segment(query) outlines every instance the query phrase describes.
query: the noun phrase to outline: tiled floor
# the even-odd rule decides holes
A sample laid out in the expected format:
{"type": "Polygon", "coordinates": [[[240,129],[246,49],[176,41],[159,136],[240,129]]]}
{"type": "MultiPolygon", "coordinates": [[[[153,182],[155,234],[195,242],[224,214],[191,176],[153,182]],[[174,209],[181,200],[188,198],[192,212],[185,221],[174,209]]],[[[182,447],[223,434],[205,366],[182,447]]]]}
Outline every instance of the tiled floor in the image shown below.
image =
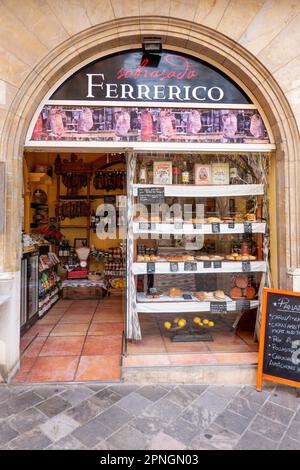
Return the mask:
{"type": "MultiPolygon", "coordinates": [[[[205,316],[215,322],[215,326],[207,332],[213,336],[213,341],[205,342],[172,342],[172,333],[166,331],[163,323],[167,320],[172,321],[175,315],[156,315],[144,314],[140,316],[141,328],[143,340],[140,342],[128,342],[127,352],[128,356],[124,358],[123,363],[124,367],[151,367],[160,366],[209,365],[230,364],[234,365],[243,364],[256,364],[258,357],[258,343],[254,341],[253,333],[245,331],[237,332],[232,331],[231,326],[233,322],[234,318],[230,316],[216,318],[216,316],[213,317],[205,316]]],[[[185,315],[186,319],[192,319],[193,315],[185,315]]]]}
{"type": "MultiPolygon", "coordinates": [[[[262,392],[257,392],[254,387],[235,385],[179,385],[163,384],[159,385],[87,383],[83,384],[54,384],[0,385],[0,450],[37,450],[41,449],[58,450],[84,449],[105,450],[250,450],[300,450],[300,394],[293,388],[279,385],[265,384],[262,392]]],[[[73,362],[73,357],[63,357],[73,362]]]]}
{"type": "Polygon", "coordinates": [[[31,382],[108,381],[119,381],[121,376],[120,361],[123,326],[123,305],[122,298],[107,297],[100,301],[88,300],[77,301],[61,300],[21,338],[21,348],[22,352],[21,367],[14,379],[14,383],[31,382]]]}

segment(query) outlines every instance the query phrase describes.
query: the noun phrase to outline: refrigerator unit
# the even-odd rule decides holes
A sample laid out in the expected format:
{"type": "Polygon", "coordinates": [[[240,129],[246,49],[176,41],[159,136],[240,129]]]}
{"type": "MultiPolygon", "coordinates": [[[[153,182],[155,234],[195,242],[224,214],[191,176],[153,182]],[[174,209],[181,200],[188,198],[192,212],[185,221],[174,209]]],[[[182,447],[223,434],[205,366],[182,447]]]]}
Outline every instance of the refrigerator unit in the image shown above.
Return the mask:
{"type": "Polygon", "coordinates": [[[38,252],[31,252],[23,255],[21,263],[21,333],[25,331],[38,317],[38,296],[39,292],[38,288],[39,276],[39,262],[38,264],[39,257],[38,252]]]}

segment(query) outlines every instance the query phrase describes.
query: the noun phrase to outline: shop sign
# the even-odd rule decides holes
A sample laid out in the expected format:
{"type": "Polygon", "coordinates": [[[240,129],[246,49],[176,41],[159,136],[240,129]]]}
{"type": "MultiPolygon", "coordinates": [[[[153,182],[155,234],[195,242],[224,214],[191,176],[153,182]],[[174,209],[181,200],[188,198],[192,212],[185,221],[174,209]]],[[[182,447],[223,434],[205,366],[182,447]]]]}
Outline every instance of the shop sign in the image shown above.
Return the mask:
{"type": "Polygon", "coordinates": [[[5,197],[5,178],[4,163],[2,162],[0,162],[0,233],[3,233],[4,227],[4,215],[5,197]]]}
{"type": "Polygon", "coordinates": [[[296,387],[300,387],[300,293],[293,292],[274,289],[264,289],[262,305],[262,311],[260,337],[257,387],[258,391],[262,389],[262,379],[282,383],[296,387]]]}
{"type": "Polygon", "coordinates": [[[140,49],[108,56],[97,60],[85,66],[68,78],[51,96],[49,100],[88,101],[154,102],[177,103],[205,103],[250,104],[251,100],[246,96],[242,89],[223,73],[204,61],[184,54],[165,51],[160,54],[151,54],[145,55],[140,49]]]}

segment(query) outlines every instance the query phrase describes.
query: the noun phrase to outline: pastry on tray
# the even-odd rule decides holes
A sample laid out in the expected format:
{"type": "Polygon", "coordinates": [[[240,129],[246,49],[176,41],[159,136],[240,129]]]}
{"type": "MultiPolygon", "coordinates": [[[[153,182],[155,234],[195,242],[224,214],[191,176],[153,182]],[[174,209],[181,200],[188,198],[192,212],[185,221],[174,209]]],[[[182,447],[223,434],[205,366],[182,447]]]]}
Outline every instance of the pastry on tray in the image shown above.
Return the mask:
{"type": "Polygon", "coordinates": [[[145,258],[144,260],[145,257],[142,255],[138,255],[137,258],[137,262],[144,262],[145,258]]]}
{"type": "Polygon", "coordinates": [[[248,285],[249,280],[247,274],[243,275],[242,274],[240,275],[235,276],[234,280],[235,286],[241,289],[245,289],[248,285]]]}
{"type": "Polygon", "coordinates": [[[255,214],[251,213],[247,213],[245,216],[245,221],[251,222],[252,223],[256,222],[256,218],[255,214]]]}
{"type": "Polygon", "coordinates": [[[183,261],[194,261],[194,256],[188,255],[183,255],[182,258],[183,261]]]}
{"type": "Polygon", "coordinates": [[[214,261],[219,260],[224,260],[224,256],[218,255],[214,255],[210,256],[211,261],[212,260],[216,260],[214,261]]]}
{"type": "Polygon", "coordinates": [[[244,293],[245,293],[245,298],[248,300],[253,300],[256,296],[256,291],[254,287],[252,286],[247,286],[244,293]]]}
{"type": "Polygon", "coordinates": [[[150,257],[150,261],[152,262],[156,262],[160,260],[160,257],[155,255],[151,255],[150,257]]]}
{"type": "Polygon", "coordinates": [[[225,300],[225,294],[223,290],[217,290],[214,292],[214,296],[216,300],[225,300]]]}
{"type": "Polygon", "coordinates": [[[159,291],[155,288],[152,288],[148,289],[148,290],[145,295],[147,298],[151,298],[153,299],[161,297],[163,294],[163,293],[159,291]]]}
{"type": "Polygon", "coordinates": [[[209,217],[208,219],[207,217],[207,222],[210,223],[221,223],[223,222],[220,218],[216,217],[209,217]]]}
{"type": "Polygon", "coordinates": [[[210,257],[207,255],[198,255],[200,256],[196,256],[196,260],[202,261],[206,261],[210,260],[210,257]]]}
{"type": "Polygon", "coordinates": [[[169,289],[168,294],[171,297],[182,297],[183,293],[183,291],[182,290],[178,288],[173,287],[169,289]]]}
{"type": "Polygon", "coordinates": [[[241,288],[237,287],[233,287],[230,291],[229,294],[232,299],[242,299],[243,297],[243,293],[241,288]]]}
{"type": "Polygon", "coordinates": [[[214,294],[213,292],[209,292],[202,291],[198,292],[195,292],[194,295],[198,300],[203,301],[210,301],[215,299],[214,294]]]}

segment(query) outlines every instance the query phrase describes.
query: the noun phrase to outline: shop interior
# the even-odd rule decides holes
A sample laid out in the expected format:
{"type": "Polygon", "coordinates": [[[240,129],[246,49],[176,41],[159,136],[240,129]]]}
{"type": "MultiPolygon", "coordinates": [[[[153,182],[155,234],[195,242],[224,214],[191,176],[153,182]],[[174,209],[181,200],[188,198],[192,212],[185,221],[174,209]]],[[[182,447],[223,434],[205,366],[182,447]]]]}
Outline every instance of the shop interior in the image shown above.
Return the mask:
{"type": "Polygon", "coordinates": [[[27,152],[24,158],[24,203],[21,318],[21,368],[14,380],[20,382],[107,380],[121,380],[121,367],[168,365],[252,363],[257,361],[258,346],[255,335],[256,317],[261,286],[265,281],[268,253],[267,227],[269,219],[266,189],[268,177],[268,160],[264,154],[216,154],[142,153],[136,155],[133,179],[133,200],[128,202],[127,187],[126,159],[123,153],[102,154],[27,152]],[[136,308],[142,340],[126,340],[126,308],[127,236],[133,239],[133,262],[131,267],[136,298],[136,308]],[[116,237],[99,238],[101,219],[96,209],[103,203],[115,207],[116,237]],[[132,222],[123,217],[126,202],[135,205],[143,203],[145,210],[134,210],[132,222]],[[163,214],[154,208],[163,203],[172,210],[163,214]],[[163,191],[150,192],[159,186],[163,191]],[[127,232],[129,224],[133,234],[127,232]]]}

